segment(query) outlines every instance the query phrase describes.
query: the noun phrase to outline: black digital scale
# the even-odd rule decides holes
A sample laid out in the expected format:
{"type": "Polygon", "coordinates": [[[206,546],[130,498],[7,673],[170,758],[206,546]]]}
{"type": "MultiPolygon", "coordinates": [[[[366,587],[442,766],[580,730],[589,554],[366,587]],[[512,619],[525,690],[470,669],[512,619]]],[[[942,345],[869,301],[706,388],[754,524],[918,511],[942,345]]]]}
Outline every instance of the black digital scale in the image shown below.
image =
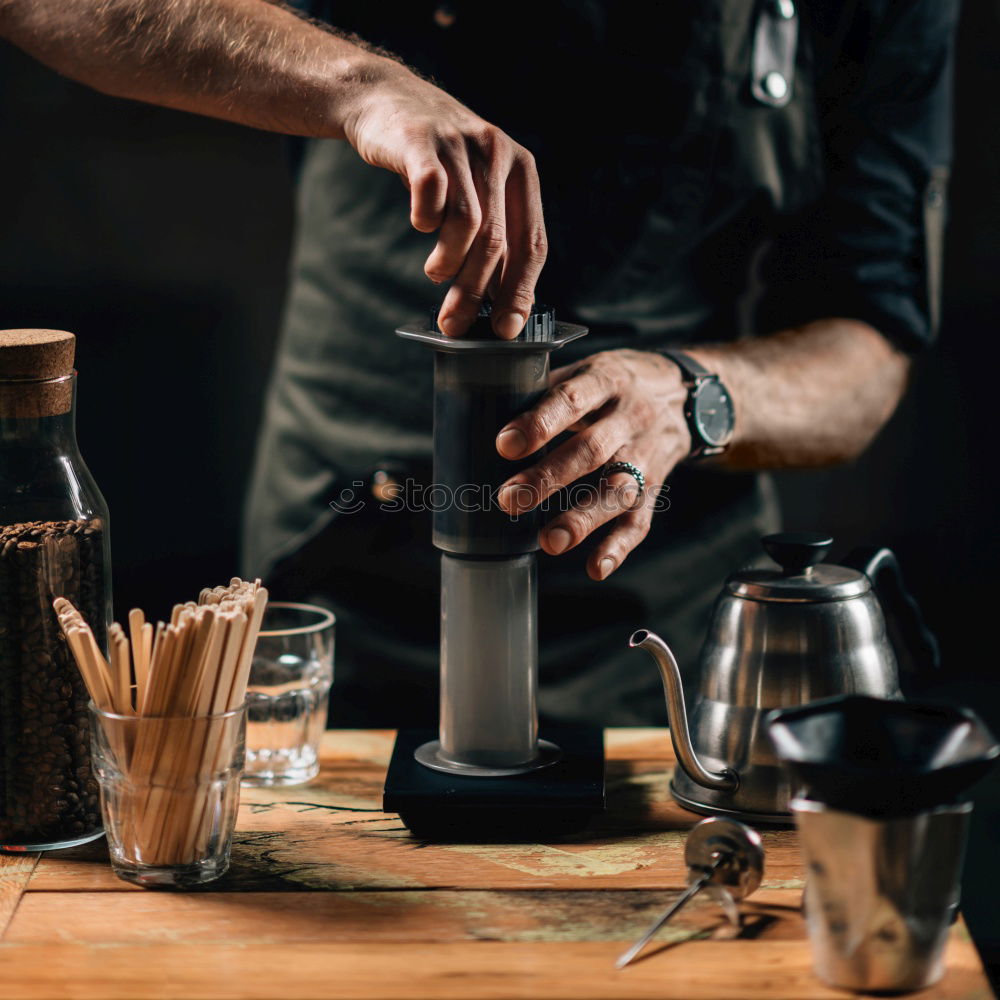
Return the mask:
{"type": "Polygon", "coordinates": [[[463,840],[497,840],[510,841],[555,838],[579,831],[605,809],[603,731],[592,727],[555,727],[545,730],[543,735],[560,746],[561,758],[546,767],[518,775],[485,778],[435,771],[420,764],[414,756],[417,749],[438,735],[430,730],[402,730],[397,737],[384,786],[384,811],[396,813],[417,838],[434,841],[463,840]]]}

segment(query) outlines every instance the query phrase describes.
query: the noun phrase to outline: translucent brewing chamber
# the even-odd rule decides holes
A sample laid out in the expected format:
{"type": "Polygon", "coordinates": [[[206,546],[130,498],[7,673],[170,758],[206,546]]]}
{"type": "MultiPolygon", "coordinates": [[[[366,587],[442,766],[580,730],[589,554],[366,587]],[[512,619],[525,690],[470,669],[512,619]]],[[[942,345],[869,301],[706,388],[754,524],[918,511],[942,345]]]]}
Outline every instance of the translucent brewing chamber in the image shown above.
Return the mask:
{"type": "Polygon", "coordinates": [[[536,600],[535,561],[533,554],[510,560],[467,560],[442,557],[441,688],[440,757],[455,764],[480,767],[520,767],[531,763],[537,755],[537,640],[534,609],[536,600]]]}
{"type": "Polygon", "coordinates": [[[51,606],[54,597],[65,596],[81,611],[104,649],[111,612],[108,509],[80,454],[75,433],[74,335],[57,331],[0,331],[0,850],[43,850],[87,842],[102,834],[98,789],[91,768],[88,696],[51,606]]]}

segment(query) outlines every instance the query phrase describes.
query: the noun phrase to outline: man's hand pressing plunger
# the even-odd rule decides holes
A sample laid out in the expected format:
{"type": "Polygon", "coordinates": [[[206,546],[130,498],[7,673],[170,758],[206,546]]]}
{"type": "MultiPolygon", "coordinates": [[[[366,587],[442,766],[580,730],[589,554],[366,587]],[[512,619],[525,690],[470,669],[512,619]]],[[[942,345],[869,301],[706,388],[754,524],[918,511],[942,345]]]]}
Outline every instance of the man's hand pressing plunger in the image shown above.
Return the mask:
{"type": "Polygon", "coordinates": [[[614,519],[613,527],[601,538],[588,558],[588,575],[601,581],[616,569],[648,533],[659,489],[672,469],[690,451],[690,436],[683,414],[686,391],[677,365],[656,354],[631,350],[613,350],[594,355],[577,364],[556,370],[551,377],[552,387],[538,404],[503,427],[497,438],[497,451],[508,460],[529,456],[567,430],[577,432],[530,467],[509,479],[499,490],[499,503],[510,515],[525,513],[557,491],[613,462],[630,462],[646,477],[642,491],[630,473],[614,473],[546,525],[540,540],[543,549],[554,556],[577,546],[596,530],[614,519]]]}
{"type": "Polygon", "coordinates": [[[446,93],[394,63],[386,61],[380,67],[380,80],[364,89],[357,102],[357,110],[345,120],[345,137],[368,163],[398,172],[411,192],[411,224],[421,232],[439,231],[438,242],[425,263],[425,273],[437,284],[454,278],[439,314],[440,329],[449,336],[462,336],[473,321],[488,290],[493,298],[492,325],[497,336],[511,340],[521,332],[533,302],[535,285],[547,254],[538,176],[532,155],[497,128],[483,120],[446,93]]]}

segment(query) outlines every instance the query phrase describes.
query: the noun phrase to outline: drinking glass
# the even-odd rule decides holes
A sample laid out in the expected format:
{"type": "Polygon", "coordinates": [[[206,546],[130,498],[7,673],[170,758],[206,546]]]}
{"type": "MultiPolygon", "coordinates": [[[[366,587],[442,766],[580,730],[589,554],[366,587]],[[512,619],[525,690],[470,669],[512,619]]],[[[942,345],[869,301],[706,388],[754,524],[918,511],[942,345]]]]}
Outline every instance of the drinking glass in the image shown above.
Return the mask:
{"type": "Polygon", "coordinates": [[[251,786],[281,786],[302,784],[314,778],[319,772],[319,745],[326,726],[329,694],[333,679],[335,617],[329,610],[312,605],[272,601],[266,608],[254,655],[247,695],[248,714],[246,767],[242,783],[251,786]]]}
{"type": "Polygon", "coordinates": [[[100,787],[102,811],[113,870],[122,879],[143,886],[189,887],[217,879],[227,870],[239,801],[239,780],[244,760],[246,706],[217,715],[164,717],[121,715],[98,709],[90,703],[93,762],[100,787]]]}

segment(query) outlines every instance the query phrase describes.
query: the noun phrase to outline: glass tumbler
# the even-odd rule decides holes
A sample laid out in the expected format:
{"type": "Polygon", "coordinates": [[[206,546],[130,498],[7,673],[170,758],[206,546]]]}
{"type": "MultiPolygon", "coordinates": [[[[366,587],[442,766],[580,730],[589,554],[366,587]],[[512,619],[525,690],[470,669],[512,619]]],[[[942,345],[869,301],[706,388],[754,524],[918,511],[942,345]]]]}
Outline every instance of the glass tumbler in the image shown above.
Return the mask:
{"type": "Polygon", "coordinates": [[[94,766],[100,787],[102,811],[113,871],[122,879],[143,886],[189,887],[215,880],[227,871],[237,813],[245,745],[246,705],[226,713],[204,716],[162,717],[116,715],[90,706],[94,766]]]}
{"type": "Polygon", "coordinates": [[[333,679],[335,617],[332,612],[318,606],[272,601],[266,608],[254,655],[247,695],[248,717],[246,767],[242,783],[252,786],[280,786],[302,784],[315,777],[319,770],[319,745],[326,726],[329,694],[333,679]]]}

